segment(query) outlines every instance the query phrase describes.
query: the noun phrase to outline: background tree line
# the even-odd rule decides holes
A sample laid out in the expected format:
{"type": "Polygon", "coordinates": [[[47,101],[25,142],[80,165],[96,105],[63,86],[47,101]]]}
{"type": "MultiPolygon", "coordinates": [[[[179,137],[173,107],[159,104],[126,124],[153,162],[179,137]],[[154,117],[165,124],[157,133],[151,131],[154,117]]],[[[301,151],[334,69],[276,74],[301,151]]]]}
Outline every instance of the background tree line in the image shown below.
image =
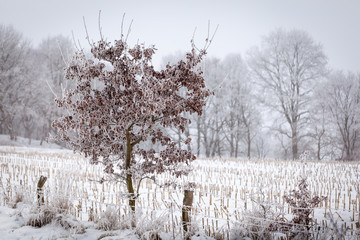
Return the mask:
{"type": "MultiPolygon", "coordinates": [[[[170,133],[180,147],[185,147],[185,139],[192,138],[191,145],[186,147],[198,156],[211,157],[232,157],[297,159],[302,152],[310,151],[313,159],[359,160],[360,156],[360,74],[330,69],[327,64],[328,60],[322,46],[311,38],[308,33],[298,30],[287,31],[278,29],[263,38],[262,44],[249,50],[246,56],[231,54],[223,59],[208,56],[203,63],[202,68],[206,82],[214,94],[208,98],[206,106],[201,116],[193,116],[191,122],[183,132],[178,129],[172,129],[170,133]]],[[[71,88],[73,83],[65,81],[64,70],[75,49],[72,41],[62,36],[51,37],[42,41],[38,46],[34,47],[17,31],[10,26],[0,25],[0,134],[8,134],[13,141],[20,136],[44,141],[54,130],[50,123],[61,115],[53,99],[62,95],[62,91],[71,88]]],[[[163,65],[180,59],[181,54],[164,56],[163,65]]]]}
{"type": "Polygon", "coordinates": [[[52,121],[61,114],[57,108],[54,101],[55,96],[60,96],[63,90],[71,86],[64,79],[64,70],[66,63],[74,52],[72,41],[62,36],[49,37],[41,42],[37,47],[33,47],[30,42],[11,26],[0,25],[0,134],[8,134],[12,140],[16,140],[16,136],[22,136],[32,139],[38,139],[44,141],[53,130],[51,126],[52,121]]]}

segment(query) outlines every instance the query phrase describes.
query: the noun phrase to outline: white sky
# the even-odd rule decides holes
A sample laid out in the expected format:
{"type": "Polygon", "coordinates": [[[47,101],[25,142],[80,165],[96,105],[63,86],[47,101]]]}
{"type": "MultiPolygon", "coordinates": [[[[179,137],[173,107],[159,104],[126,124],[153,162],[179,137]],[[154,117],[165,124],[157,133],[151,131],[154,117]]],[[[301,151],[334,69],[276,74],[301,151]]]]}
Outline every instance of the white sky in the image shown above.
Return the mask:
{"type": "Polygon", "coordinates": [[[209,50],[209,55],[221,58],[232,52],[240,53],[244,56],[251,47],[260,44],[262,37],[279,27],[286,29],[301,29],[307,31],[314,40],[323,44],[324,50],[328,57],[330,66],[336,69],[348,71],[360,72],[360,0],[250,0],[246,1],[238,0],[176,0],[134,0],[130,1],[120,0],[115,1],[105,0],[100,1],[82,0],[0,0],[0,24],[11,24],[36,46],[42,39],[59,34],[71,37],[72,30],[77,39],[86,47],[84,26],[82,17],[85,17],[90,37],[94,40],[99,40],[98,27],[98,11],[102,11],[101,21],[104,35],[109,40],[117,39],[120,34],[122,14],[126,12],[125,27],[134,19],[129,41],[132,46],[138,40],[148,45],[153,43],[158,49],[154,62],[156,66],[164,55],[188,50],[194,29],[198,28],[195,39],[198,46],[202,46],[203,42],[207,35],[209,19],[213,30],[219,23],[219,29],[209,50]]]}

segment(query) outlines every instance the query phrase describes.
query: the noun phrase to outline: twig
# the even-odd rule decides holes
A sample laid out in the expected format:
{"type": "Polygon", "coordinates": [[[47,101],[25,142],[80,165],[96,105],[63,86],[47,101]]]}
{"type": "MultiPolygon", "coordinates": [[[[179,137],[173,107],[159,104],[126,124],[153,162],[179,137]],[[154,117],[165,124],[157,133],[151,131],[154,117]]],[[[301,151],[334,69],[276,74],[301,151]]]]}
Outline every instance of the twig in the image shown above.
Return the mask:
{"type": "Polygon", "coordinates": [[[55,97],[58,98],[57,94],[54,92],[49,83],[47,78],[45,78],[45,80],[49,88],[55,97]]]}
{"type": "Polygon", "coordinates": [[[220,83],[211,90],[212,92],[221,87],[221,86],[225,81],[228,77],[229,73],[228,73],[220,83]]]}
{"type": "Polygon", "coordinates": [[[131,25],[132,27],[133,20],[132,20],[129,26],[126,38],[125,37],[125,42],[127,42],[129,34],[130,34],[131,30],[131,25]]]}
{"type": "Polygon", "coordinates": [[[122,18],[121,27],[121,40],[123,40],[123,27],[125,15],[125,13],[124,13],[122,18]]]}
{"type": "Polygon", "coordinates": [[[101,10],[99,10],[98,24],[99,32],[101,40],[102,41],[104,41],[102,33],[101,22],[101,10]]]}
{"type": "Polygon", "coordinates": [[[209,44],[205,50],[207,50],[212,42],[215,36],[219,26],[219,24],[218,24],[210,40],[209,39],[209,44]]]}
{"type": "Polygon", "coordinates": [[[86,24],[85,18],[83,15],[83,20],[84,26],[86,33],[86,38],[90,46],[92,45],[90,42],[89,36],[86,24]]]}
{"type": "Polygon", "coordinates": [[[77,51],[81,51],[80,45],[79,47],[75,39],[74,32],[72,31],[71,30],[73,43],[77,51]]]}

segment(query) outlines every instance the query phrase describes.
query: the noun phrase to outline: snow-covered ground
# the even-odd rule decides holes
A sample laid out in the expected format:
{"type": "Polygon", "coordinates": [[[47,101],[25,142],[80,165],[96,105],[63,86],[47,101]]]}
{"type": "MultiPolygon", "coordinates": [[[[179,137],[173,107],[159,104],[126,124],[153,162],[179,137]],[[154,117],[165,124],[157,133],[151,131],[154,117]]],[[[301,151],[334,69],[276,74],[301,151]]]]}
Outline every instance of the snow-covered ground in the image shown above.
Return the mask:
{"type": "Polygon", "coordinates": [[[76,233],[72,230],[67,230],[58,223],[54,223],[48,224],[40,228],[32,227],[26,225],[26,219],[30,212],[31,206],[26,204],[19,204],[16,209],[5,206],[0,206],[0,239],[13,240],[11,239],[24,240],[29,239],[33,240],[38,239],[73,239],[82,240],[109,239],[114,239],[114,235],[118,239],[124,239],[134,240],[138,239],[132,230],[121,230],[108,232],[101,230],[97,230],[94,223],[84,222],[85,232],[80,234],[76,233]]]}
{"type": "MultiPolygon", "coordinates": [[[[103,177],[102,166],[91,165],[83,157],[68,150],[0,146],[1,179],[0,204],[0,235],[7,239],[138,239],[140,234],[150,234],[152,228],[156,228],[163,239],[182,239],[181,212],[183,189],[160,188],[150,180],[143,181],[140,190],[140,196],[137,201],[137,208],[139,216],[138,225],[143,229],[123,230],[108,232],[97,229],[102,219],[106,219],[106,212],[116,212],[120,223],[125,222],[129,214],[125,194],[126,188],[120,183],[91,181],[103,177]],[[63,206],[62,203],[68,203],[65,219],[72,219],[84,227],[84,232],[78,233],[73,229],[67,230],[57,222],[38,228],[26,225],[36,204],[36,184],[41,175],[49,177],[44,187],[45,202],[55,207],[63,206]],[[23,200],[15,206],[13,199],[21,192],[25,193],[23,200]],[[117,235],[105,237],[107,233],[117,235]],[[6,196],[12,199],[6,201],[6,196]]],[[[248,214],[259,207],[259,201],[273,211],[290,220],[292,216],[292,210],[284,200],[283,196],[296,188],[300,177],[306,173],[310,191],[313,195],[328,197],[314,211],[313,216],[319,227],[330,226],[332,220],[347,227],[349,239],[360,231],[356,226],[359,221],[360,197],[359,187],[360,177],[360,163],[326,162],[316,162],[310,161],[305,164],[297,161],[216,159],[212,160],[201,159],[193,162],[193,172],[187,177],[183,177],[180,182],[195,182],[193,209],[191,213],[194,231],[199,233],[192,239],[203,239],[217,235],[227,239],[236,224],[256,217],[248,214]]],[[[167,175],[157,176],[157,183],[161,185],[168,179],[167,175]]]]}

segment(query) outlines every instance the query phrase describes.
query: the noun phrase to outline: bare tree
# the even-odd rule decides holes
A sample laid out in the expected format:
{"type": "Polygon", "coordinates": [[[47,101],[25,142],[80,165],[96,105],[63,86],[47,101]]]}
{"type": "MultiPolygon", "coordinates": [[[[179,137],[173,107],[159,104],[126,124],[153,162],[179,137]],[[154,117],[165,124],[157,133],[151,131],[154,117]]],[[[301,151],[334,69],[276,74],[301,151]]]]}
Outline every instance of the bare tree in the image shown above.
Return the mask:
{"type": "Polygon", "coordinates": [[[270,147],[267,141],[268,141],[265,137],[266,133],[267,132],[263,131],[262,132],[256,135],[254,141],[256,158],[261,159],[262,159],[266,158],[269,152],[270,147]]]}
{"type": "Polygon", "coordinates": [[[250,89],[246,88],[244,90],[249,89],[243,95],[242,103],[240,109],[241,117],[241,121],[244,134],[242,138],[243,140],[246,144],[246,155],[250,160],[251,156],[252,148],[252,144],[254,139],[257,135],[259,131],[261,125],[261,121],[259,113],[256,108],[254,102],[254,100],[248,97],[251,97],[250,93],[250,89]]]}
{"type": "MultiPolygon", "coordinates": [[[[198,65],[206,53],[205,50],[197,51],[193,45],[192,51],[186,54],[186,60],[178,62],[172,65],[168,64],[164,70],[156,71],[151,63],[152,57],[155,52],[155,46],[146,47],[142,44],[137,44],[131,49],[123,38],[112,44],[102,39],[96,43],[91,43],[91,52],[93,57],[89,58],[81,51],[77,52],[66,71],[66,79],[76,81],[76,89],[68,91],[64,98],[57,100],[58,106],[67,110],[67,115],[54,121],[52,125],[58,129],[58,138],[66,142],[76,151],[83,153],[91,158],[92,163],[102,163],[105,167],[104,171],[114,180],[124,182],[127,186],[130,209],[134,212],[140,184],[145,177],[152,178],[158,173],[167,171],[177,176],[186,173],[185,165],[196,158],[191,152],[179,148],[163,130],[173,126],[184,131],[189,119],[181,116],[182,113],[197,114],[201,115],[203,107],[210,92],[206,87],[198,65]],[[147,141],[161,144],[162,148],[158,153],[153,148],[145,149],[139,143],[147,141]]],[[[190,138],[184,142],[189,145],[190,138]]]]}
{"type": "Polygon", "coordinates": [[[324,81],[322,81],[315,87],[313,96],[311,102],[309,121],[309,136],[313,140],[311,143],[314,154],[317,160],[330,159],[334,159],[338,143],[335,142],[336,136],[336,128],[330,119],[333,119],[328,107],[328,92],[323,90],[328,88],[328,80],[324,78],[324,81]]]}
{"type": "Polygon", "coordinates": [[[280,116],[287,124],[280,123],[277,128],[278,132],[291,139],[292,158],[297,160],[299,151],[298,147],[300,141],[306,134],[305,130],[308,119],[308,113],[309,101],[314,83],[324,75],[327,59],[323,52],[321,45],[315,43],[306,32],[297,30],[288,31],[284,31],[280,29],[269,34],[264,40],[260,49],[255,49],[251,54],[250,61],[250,65],[254,73],[262,87],[265,94],[265,98],[264,103],[274,111],[278,112],[280,116]]]}
{"type": "Polygon", "coordinates": [[[229,156],[237,158],[240,150],[240,142],[244,133],[242,128],[243,124],[243,117],[245,117],[244,111],[243,99],[242,101],[244,91],[243,90],[245,84],[243,83],[247,80],[246,78],[248,77],[247,70],[244,64],[240,55],[228,55],[221,64],[223,65],[222,69],[226,77],[221,87],[226,90],[222,93],[224,96],[223,108],[225,119],[222,130],[223,130],[224,136],[229,145],[229,156]]]}
{"type": "Polygon", "coordinates": [[[15,120],[20,117],[20,110],[25,98],[25,94],[29,81],[28,75],[29,69],[27,66],[27,62],[30,49],[29,42],[24,39],[21,34],[10,26],[0,25],[0,123],[7,129],[0,129],[4,133],[9,134],[11,139],[15,141],[17,134],[15,120]]]}
{"type": "Polygon", "coordinates": [[[310,111],[310,126],[309,126],[311,130],[309,136],[313,138],[315,140],[316,152],[316,159],[318,160],[322,160],[327,154],[323,152],[326,146],[326,139],[328,131],[328,125],[326,121],[326,110],[325,106],[321,103],[318,104],[314,103],[313,107],[310,111]]]}
{"type": "Polygon", "coordinates": [[[329,78],[329,80],[324,88],[323,102],[330,111],[334,125],[336,126],[337,130],[336,138],[340,144],[340,148],[341,152],[340,159],[345,160],[355,160],[360,154],[358,149],[360,146],[360,93],[360,76],[350,73],[346,75],[341,72],[334,72],[329,78]]]}
{"type": "Polygon", "coordinates": [[[247,66],[239,54],[230,54],[223,60],[215,58],[210,58],[203,62],[204,77],[210,88],[214,90],[215,95],[209,98],[206,107],[202,116],[193,119],[196,124],[198,153],[203,152],[206,157],[222,156],[224,154],[235,158],[243,154],[250,157],[253,150],[252,143],[260,124],[260,117],[255,106],[256,102],[252,94],[254,93],[251,87],[251,81],[247,66]]]}
{"type": "Polygon", "coordinates": [[[223,67],[223,71],[226,77],[222,86],[226,91],[224,94],[224,106],[225,122],[223,128],[224,136],[229,144],[230,150],[230,156],[236,158],[241,150],[241,141],[245,142],[245,149],[243,151],[248,158],[251,158],[252,146],[252,142],[260,125],[260,117],[256,108],[256,100],[252,86],[250,75],[247,67],[240,54],[233,54],[227,56],[222,63],[223,67]]]}
{"type": "Polygon", "coordinates": [[[221,86],[225,78],[220,59],[214,58],[210,58],[205,60],[202,66],[204,73],[204,77],[208,86],[214,90],[215,94],[208,99],[207,105],[202,116],[195,121],[201,121],[197,123],[198,129],[200,133],[202,145],[204,149],[205,156],[208,157],[221,156],[222,154],[224,145],[223,144],[224,137],[222,131],[223,126],[225,121],[224,108],[224,92],[227,90],[221,86]]]}
{"type": "Polygon", "coordinates": [[[36,50],[36,54],[38,65],[40,70],[38,82],[43,86],[39,95],[41,95],[41,99],[37,103],[37,110],[41,117],[38,124],[40,133],[41,143],[46,139],[51,132],[55,130],[50,127],[53,120],[59,117],[63,114],[63,110],[57,108],[55,102],[53,101],[54,97],[61,97],[64,90],[75,86],[75,84],[67,79],[65,79],[65,74],[64,70],[71,58],[75,50],[71,41],[71,40],[65,37],[59,35],[54,37],[50,37],[42,41],[36,50]]]}

